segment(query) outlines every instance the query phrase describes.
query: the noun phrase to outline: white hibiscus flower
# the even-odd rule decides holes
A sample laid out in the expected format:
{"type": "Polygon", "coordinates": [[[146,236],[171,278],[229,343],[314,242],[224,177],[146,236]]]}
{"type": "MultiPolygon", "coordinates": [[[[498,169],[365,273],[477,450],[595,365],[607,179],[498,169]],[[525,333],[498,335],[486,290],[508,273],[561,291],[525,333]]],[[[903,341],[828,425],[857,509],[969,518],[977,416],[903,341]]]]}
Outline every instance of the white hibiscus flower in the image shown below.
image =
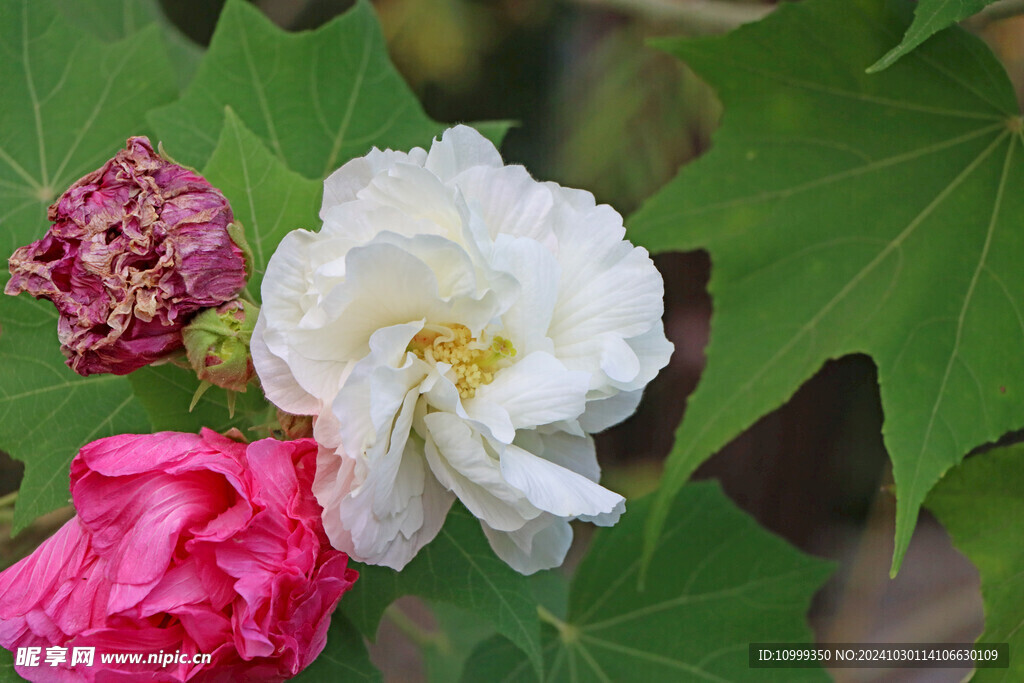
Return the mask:
{"type": "Polygon", "coordinates": [[[623,497],[600,486],[592,433],[621,421],[635,410],[643,388],[667,362],[673,348],[662,332],[663,282],[645,250],[625,242],[621,216],[586,192],[534,181],[521,166],[504,166],[496,148],[472,128],[452,128],[427,151],[373,151],[344,165],[326,180],[320,232],[294,231],[286,237],[272,257],[262,286],[264,303],[252,341],[254,363],[270,400],[290,413],[315,415],[314,434],[320,447],[314,492],[323,507],[325,528],[335,547],[364,562],[402,568],[439,530],[455,496],[478,517],[495,552],[522,574],[560,565],[571,542],[571,519],[613,525],[625,507],[623,497]]]}

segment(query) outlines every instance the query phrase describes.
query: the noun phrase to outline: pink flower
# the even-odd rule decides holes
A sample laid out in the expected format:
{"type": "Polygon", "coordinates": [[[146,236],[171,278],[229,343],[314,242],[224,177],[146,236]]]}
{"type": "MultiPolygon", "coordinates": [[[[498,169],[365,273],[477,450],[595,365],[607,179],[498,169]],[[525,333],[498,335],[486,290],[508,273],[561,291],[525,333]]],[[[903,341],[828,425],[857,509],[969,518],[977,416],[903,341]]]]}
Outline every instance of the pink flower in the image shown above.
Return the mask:
{"type": "Polygon", "coordinates": [[[5,289],[7,295],[27,291],[34,297],[50,299],[59,311],[58,336],[69,366],[81,375],[104,373],[125,374],[150,363],[181,346],[180,329],[197,309],[218,305],[234,297],[246,283],[243,252],[229,237],[228,226],[234,218],[226,199],[201,176],[158,155],[146,137],[132,137],[122,151],[97,170],[78,180],[49,210],[50,230],[42,239],[15,251],[8,262],[12,277],[5,289]]]}
{"type": "Polygon", "coordinates": [[[78,514],[32,554],[0,574],[0,645],[13,651],[20,647],[65,647],[68,661],[56,666],[16,667],[28,680],[51,681],[145,680],[150,681],[278,681],[295,675],[312,662],[324,647],[331,613],[357,577],[345,554],[330,547],[320,521],[321,510],[311,492],[317,449],[312,439],[284,442],[268,439],[245,445],[205,429],[200,435],[173,433],[114,436],[85,445],[71,464],[71,491],[78,514]],[[187,664],[104,665],[99,657],[104,653],[160,653],[189,654],[187,664]],[[70,666],[74,647],[95,647],[93,666],[70,666]],[[210,664],[193,665],[190,654],[212,654],[210,664]]]}

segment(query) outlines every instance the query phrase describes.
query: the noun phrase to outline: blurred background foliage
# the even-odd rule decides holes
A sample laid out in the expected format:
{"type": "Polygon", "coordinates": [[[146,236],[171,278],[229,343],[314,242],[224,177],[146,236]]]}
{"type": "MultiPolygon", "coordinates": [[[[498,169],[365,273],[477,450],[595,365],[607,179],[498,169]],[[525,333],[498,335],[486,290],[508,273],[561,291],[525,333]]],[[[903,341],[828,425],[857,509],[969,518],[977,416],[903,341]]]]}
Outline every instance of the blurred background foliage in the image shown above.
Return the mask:
{"type": "MultiPolygon", "coordinates": [[[[432,118],[443,121],[515,120],[502,150],[507,162],[524,164],[535,177],[587,189],[626,216],[686,164],[709,148],[721,109],[711,91],[680,62],[643,45],[650,36],[719,33],[772,11],[774,2],[710,0],[374,0],[392,58],[432,118]]],[[[808,552],[840,561],[840,570],[817,598],[810,617],[819,640],[893,642],[972,641],[982,629],[977,572],[951,546],[943,529],[925,513],[899,578],[890,582],[887,569],[892,550],[893,501],[881,432],[882,417],[874,366],[866,356],[831,361],[781,409],[760,420],[699,470],[696,478],[719,478],[728,494],[763,525],[808,552]]],[[[654,489],[688,396],[699,380],[712,309],[705,288],[712,265],[704,252],[661,255],[655,259],[666,280],[666,333],[677,346],[671,364],[648,388],[638,414],[596,438],[607,485],[631,497],[654,489]]],[[[439,630],[439,624],[459,622],[447,607],[434,612],[415,600],[402,599],[384,626],[372,655],[389,680],[421,680],[425,670],[443,671],[469,650],[464,633],[439,630]]],[[[1024,92],[1024,18],[980,16],[967,25],[986,39],[1006,66],[1019,94],[1024,92]]],[[[290,31],[314,28],[351,7],[351,0],[251,0],[275,22],[290,31]]],[[[181,54],[209,43],[223,0],[159,0],[167,16],[195,46],[180,46],[181,54]]],[[[30,551],[71,513],[51,513],[14,539],[0,541],[0,569],[30,551]]],[[[0,495],[17,489],[21,464],[0,460],[0,495]]],[[[960,671],[908,671],[898,681],[960,680],[960,671]]],[[[833,671],[843,681],[883,680],[872,669],[833,671]]],[[[0,526],[9,524],[11,505],[0,497],[0,526]]],[[[577,535],[585,547],[587,526],[577,535]]]]}

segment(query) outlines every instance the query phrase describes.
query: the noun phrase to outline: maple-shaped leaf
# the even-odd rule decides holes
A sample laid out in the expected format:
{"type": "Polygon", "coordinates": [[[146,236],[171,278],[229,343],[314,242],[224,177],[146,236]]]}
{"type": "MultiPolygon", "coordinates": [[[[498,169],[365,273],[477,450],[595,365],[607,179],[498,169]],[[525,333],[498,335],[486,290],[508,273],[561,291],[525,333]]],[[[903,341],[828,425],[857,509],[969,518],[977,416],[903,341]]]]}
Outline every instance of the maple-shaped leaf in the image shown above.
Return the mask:
{"type": "MultiPolygon", "coordinates": [[[[195,77],[178,102],[151,112],[148,119],[178,161],[202,167],[216,148],[226,105],[231,107],[247,128],[258,135],[280,161],[308,178],[321,179],[351,158],[365,154],[372,147],[403,149],[426,145],[447,126],[431,120],[390,62],[377,19],[368,2],[359,2],[349,11],[312,32],[288,33],[272,24],[259,10],[243,0],[228,0],[221,15],[207,53],[195,77]]],[[[500,139],[508,125],[494,121],[480,129],[491,137],[500,139]]]]}
{"type": "MultiPolygon", "coordinates": [[[[832,572],[830,564],[801,553],[762,528],[730,502],[715,482],[699,482],[684,487],[673,500],[672,515],[647,571],[651,584],[641,591],[636,580],[641,568],[642,526],[649,498],[630,501],[630,509],[616,527],[597,530],[594,542],[573,577],[565,613],[556,613],[544,606],[537,609],[551,628],[543,629],[546,683],[586,681],[821,681],[829,678],[820,668],[751,669],[748,649],[751,642],[807,642],[812,638],[805,617],[811,598],[832,572]]],[[[481,643],[470,657],[461,680],[465,683],[480,681],[537,681],[524,658],[502,635],[481,643]]]]}
{"type": "Polygon", "coordinates": [[[131,36],[153,23],[159,27],[162,41],[166,49],[179,86],[184,87],[193,77],[204,52],[203,48],[186,37],[167,17],[161,8],[159,0],[52,0],[59,11],[78,31],[88,31],[104,42],[113,42],[131,36]]]}
{"type": "Polygon", "coordinates": [[[654,251],[706,248],[711,253],[714,312],[705,372],[689,404],[667,464],[659,499],[649,521],[647,547],[651,548],[673,496],[697,466],[761,416],[778,407],[827,360],[854,353],[868,353],[876,363],[884,412],[883,439],[893,462],[898,511],[893,571],[898,570],[925,496],[942,474],[974,447],[1024,425],[1024,235],[1024,151],[1014,90],[997,61],[981,42],[955,27],[939,34],[884,72],[868,76],[862,67],[906,26],[906,5],[874,0],[812,0],[783,6],[765,20],[718,38],[661,41],[658,45],[680,56],[716,89],[725,108],[710,154],[686,168],[630,220],[630,237],[654,251]]]}
{"type": "Polygon", "coordinates": [[[937,32],[980,11],[998,0],[920,0],[917,4],[913,21],[907,29],[900,43],[889,51],[868,68],[869,73],[877,72],[887,68],[921,44],[937,32]]]}

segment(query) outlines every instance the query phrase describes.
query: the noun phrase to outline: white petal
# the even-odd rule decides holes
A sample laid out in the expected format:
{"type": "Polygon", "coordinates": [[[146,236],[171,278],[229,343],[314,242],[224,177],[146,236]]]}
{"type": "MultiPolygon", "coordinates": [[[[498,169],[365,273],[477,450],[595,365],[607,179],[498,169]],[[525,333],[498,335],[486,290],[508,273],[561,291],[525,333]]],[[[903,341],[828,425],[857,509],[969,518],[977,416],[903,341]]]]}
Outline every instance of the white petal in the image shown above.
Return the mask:
{"type": "Polygon", "coordinates": [[[491,383],[478,388],[475,397],[464,401],[466,412],[474,419],[482,412],[484,403],[496,404],[508,412],[512,425],[517,429],[546,424],[560,420],[575,418],[583,412],[589,380],[587,373],[568,371],[565,366],[548,353],[536,352],[520,360],[510,367],[498,371],[491,383]]]}
{"type": "Polygon", "coordinates": [[[501,472],[507,482],[523,492],[531,503],[540,509],[560,517],[596,516],[612,511],[625,499],[621,496],[604,488],[583,476],[513,445],[507,447],[500,456],[501,472]]]}
{"type": "Polygon", "coordinates": [[[631,338],[627,340],[640,362],[640,367],[636,377],[632,382],[626,385],[617,385],[620,389],[628,391],[635,389],[641,389],[657,375],[659,371],[667,365],[674,350],[674,345],[665,338],[663,326],[660,320],[646,333],[631,338]]]}
{"type": "Polygon", "coordinates": [[[428,170],[410,164],[396,164],[383,173],[376,175],[370,183],[358,193],[359,199],[376,205],[393,207],[409,217],[425,221],[436,226],[436,234],[456,236],[461,233],[462,220],[455,203],[456,192],[445,186],[438,177],[428,170]]]}
{"type": "MultiPolygon", "coordinates": [[[[367,244],[382,232],[389,232],[409,236],[420,234],[442,234],[446,230],[426,219],[412,216],[391,205],[383,205],[373,200],[355,200],[326,209],[323,213],[324,224],[320,232],[323,240],[332,239],[341,244],[348,244],[349,249],[367,244]]],[[[344,275],[344,269],[335,267],[330,270],[323,270],[324,274],[337,275],[344,275]]]]}
{"type": "Polygon", "coordinates": [[[364,469],[342,451],[337,452],[321,448],[318,454],[317,471],[313,489],[318,501],[324,509],[323,516],[325,529],[334,547],[347,553],[355,560],[402,569],[423,546],[435,537],[442,524],[453,499],[422,467],[423,454],[412,441],[408,441],[395,479],[389,481],[390,471],[364,469]],[[404,504],[395,506],[394,512],[374,513],[375,503],[392,496],[406,497],[404,504]]]}
{"type": "Polygon", "coordinates": [[[616,505],[613,509],[607,512],[596,515],[581,515],[578,519],[582,521],[592,523],[599,526],[612,526],[616,524],[621,516],[625,511],[625,500],[623,497],[616,505]]]}
{"type": "MultiPolygon", "coordinates": [[[[372,469],[375,476],[379,477],[379,484],[374,492],[373,513],[378,517],[400,515],[412,498],[423,495],[425,467],[421,450],[413,444],[407,449],[415,402],[418,398],[418,393],[413,389],[406,394],[400,411],[390,431],[388,450],[378,461],[368,463],[368,468],[372,469]]],[[[402,530],[408,537],[423,523],[421,519],[410,528],[403,526],[402,530]]]]}
{"type": "Polygon", "coordinates": [[[394,165],[401,163],[423,166],[426,156],[426,151],[416,147],[409,153],[374,148],[365,156],[351,160],[335,171],[324,182],[324,195],[320,218],[324,220],[324,211],[334,206],[355,199],[357,192],[367,186],[375,175],[394,165]]]}
{"type": "Polygon", "coordinates": [[[374,242],[392,244],[422,261],[435,275],[438,285],[438,295],[444,300],[449,300],[454,297],[465,296],[474,297],[482,287],[478,288],[476,267],[463,247],[445,237],[438,235],[418,235],[409,237],[393,234],[383,233],[374,242]]]}
{"type": "Polygon", "coordinates": [[[598,433],[628,418],[635,412],[643,393],[642,388],[634,391],[617,393],[607,398],[588,401],[585,412],[579,417],[579,424],[587,433],[598,433]]]}
{"type": "MultiPolygon", "coordinates": [[[[333,450],[343,450],[341,432],[342,424],[335,416],[330,406],[324,406],[313,420],[313,436],[318,445],[333,450]]],[[[366,420],[367,428],[372,434],[372,426],[369,422],[367,413],[361,414],[366,420]]],[[[356,421],[346,419],[346,424],[356,421]]]]}
{"type": "Polygon", "coordinates": [[[556,259],[544,246],[531,239],[500,236],[496,242],[491,263],[495,268],[511,274],[519,285],[518,297],[502,314],[503,335],[511,340],[515,346],[518,354],[524,357],[536,351],[553,352],[553,343],[547,336],[557,296],[560,268],[556,259]]]}
{"type": "Polygon", "coordinates": [[[291,370],[296,381],[306,392],[319,398],[322,404],[327,405],[345,381],[352,368],[352,362],[347,363],[335,360],[316,360],[307,358],[296,348],[289,348],[286,361],[291,370]]]}
{"type": "Polygon", "coordinates": [[[467,417],[474,422],[475,426],[490,438],[502,443],[511,443],[515,437],[516,428],[511,419],[508,410],[499,403],[478,397],[467,399],[462,402],[463,409],[467,417]]]}
{"type": "Polygon", "coordinates": [[[269,350],[262,338],[266,328],[266,320],[262,311],[253,332],[250,347],[254,366],[265,394],[270,401],[285,411],[299,415],[316,415],[322,406],[320,400],[303,389],[295,379],[287,363],[269,350]]]}
{"type": "Polygon", "coordinates": [[[555,309],[550,333],[557,347],[581,342],[597,335],[612,332],[623,338],[633,337],[649,330],[660,317],[663,309],[663,282],[646,251],[623,241],[624,232],[621,216],[605,204],[588,208],[593,199],[585,194],[577,207],[572,205],[578,194],[559,188],[555,210],[560,214],[555,230],[559,243],[559,261],[562,267],[559,299],[555,309]]]}
{"type": "MultiPolygon", "coordinates": [[[[557,222],[561,223],[567,220],[575,220],[581,214],[589,218],[593,217],[594,212],[603,212],[608,211],[612,214],[619,216],[609,205],[598,205],[592,193],[585,190],[565,187],[551,181],[541,183],[549,188],[556,200],[553,211],[557,213],[557,222]]],[[[619,223],[621,223],[621,217],[619,217],[619,223]]]]}
{"type": "Polygon", "coordinates": [[[486,523],[481,523],[484,532],[492,548],[497,555],[519,573],[526,575],[561,565],[572,542],[572,528],[566,520],[544,514],[514,532],[502,532],[489,528],[486,523]]]}
{"type": "Polygon", "coordinates": [[[303,230],[293,230],[281,240],[270,259],[261,286],[262,303],[261,310],[261,317],[268,317],[272,325],[285,324],[296,327],[306,311],[303,303],[308,303],[307,296],[310,290],[312,267],[310,263],[309,256],[319,238],[318,234],[303,230]]]}
{"type": "Polygon", "coordinates": [[[445,131],[440,141],[435,140],[427,156],[424,166],[443,180],[447,181],[466,169],[477,166],[502,167],[502,159],[494,145],[477,131],[467,126],[459,125],[445,131]]]}
{"type": "Polygon", "coordinates": [[[477,167],[464,171],[455,180],[468,204],[480,213],[492,238],[504,235],[530,238],[550,250],[557,250],[557,240],[554,233],[551,215],[554,199],[548,187],[534,180],[522,166],[507,166],[499,168],[477,167]]]}
{"type": "Polygon", "coordinates": [[[367,352],[369,336],[378,329],[422,319],[435,323],[458,322],[478,331],[498,313],[498,295],[488,291],[478,298],[462,296],[446,301],[440,296],[438,278],[428,265],[412,254],[392,244],[374,243],[350,251],[346,258],[347,268],[346,281],[334,291],[324,305],[328,315],[339,322],[332,326],[331,333],[309,340],[304,350],[311,357],[336,357],[359,358],[367,352]]]}
{"type": "Polygon", "coordinates": [[[600,467],[597,460],[594,440],[589,436],[575,436],[561,431],[545,434],[535,430],[522,430],[517,434],[515,445],[527,451],[583,476],[594,482],[598,482],[600,478],[600,467]]]}
{"type": "Polygon", "coordinates": [[[370,337],[369,346],[373,365],[377,366],[400,367],[405,365],[407,348],[411,340],[422,328],[425,321],[417,320],[408,323],[390,326],[376,330],[370,337]]]}
{"type": "MultiPolygon", "coordinates": [[[[663,286],[661,277],[644,248],[633,248],[626,242],[611,243],[603,253],[581,247],[579,238],[560,242],[561,253],[572,252],[572,259],[561,259],[563,269],[558,301],[556,305],[549,333],[557,347],[578,343],[605,333],[612,332],[624,338],[636,336],[648,331],[663,313],[663,286]]],[[[577,232],[577,225],[564,230],[562,234],[577,232]]]]}
{"type": "Polygon", "coordinates": [[[425,417],[428,433],[425,448],[426,457],[431,469],[442,485],[453,491],[472,513],[495,528],[508,531],[520,528],[527,521],[536,517],[541,512],[530,504],[523,495],[504,480],[498,461],[486,451],[482,441],[463,421],[448,413],[433,413],[425,417]]]}
{"type": "Polygon", "coordinates": [[[344,452],[320,445],[318,449],[316,470],[312,491],[323,510],[322,514],[325,530],[333,546],[337,549],[350,554],[355,551],[351,536],[337,512],[341,502],[350,492],[354,484],[356,464],[354,459],[347,457],[344,452]]]}
{"type": "Polygon", "coordinates": [[[358,363],[332,403],[332,411],[339,427],[341,442],[352,456],[358,457],[371,451],[377,453],[390,448],[388,438],[397,438],[391,434],[395,428],[395,419],[410,395],[418,397],[417,387],[428,373],[426,364],[408,353],[398,354],[392,344],[405,338],[405,344],[418,329],[417,323],[381,329],[370,340],[375,347],[373,352],[358,363]],[[400,359],[403,365],[393,367],[400,359]]]}

